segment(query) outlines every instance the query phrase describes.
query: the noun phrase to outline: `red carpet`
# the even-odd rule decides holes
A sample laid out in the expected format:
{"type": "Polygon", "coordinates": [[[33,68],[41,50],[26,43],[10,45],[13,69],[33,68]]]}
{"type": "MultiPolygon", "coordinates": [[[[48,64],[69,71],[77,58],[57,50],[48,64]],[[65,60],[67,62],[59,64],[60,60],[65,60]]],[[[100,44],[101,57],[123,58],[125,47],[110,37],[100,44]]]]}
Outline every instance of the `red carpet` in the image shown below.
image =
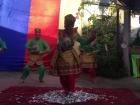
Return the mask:
{"type": "MultiPolygon", "coordinates": [[[[140,105],[140,99],[135,96],[130,90],[126,89],[110,89],[92,88],[93,89],[85,88],[77,88],[77,90],[82,90],[84,92],[96,94],[102,96],[106,96],[106,98],[102,97],[102,100],[101,98],[96,100],[92,100],[92,99],[86,102],[82,102],[69,104],[66,105],[140,105]]],[[[31,97],[43,94],[51,90],[51,91],[56,90],[60,90],[60,88],[44,87],[11,87],[1,92],[0,93],[0,105],[61,105],[57,103],[51,103],[47,102],[41,103],[33,102],[35,103],[30,103],[31,97]]]]}

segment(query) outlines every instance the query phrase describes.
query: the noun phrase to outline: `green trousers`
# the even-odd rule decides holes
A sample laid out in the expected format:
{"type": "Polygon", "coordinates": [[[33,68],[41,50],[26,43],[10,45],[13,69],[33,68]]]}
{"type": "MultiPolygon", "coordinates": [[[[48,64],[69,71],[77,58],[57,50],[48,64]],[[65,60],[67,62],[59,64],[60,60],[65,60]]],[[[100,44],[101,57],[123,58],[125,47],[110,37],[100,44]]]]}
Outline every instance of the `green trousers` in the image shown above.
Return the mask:
{"type": "Polygon", "coordinates": [[[131,54],[132,65],[133,73],[133,77],[140,77],[140,73],[139,68],[140,65],[138,60],[140,59],[140,55],[136,54],[131,54]]]}
{"type": "MultiPolygon", "coordinates": [[[[21,78],[24,80],[26,79],[29,74],[31,70],[31,66],[27,64],[25,67],[21,78]]],[[[42,65],[37,65],[37,69],[39,72],[39,79],[42,80],[44,76],[45,71],[45,67],[42,65]]]]}

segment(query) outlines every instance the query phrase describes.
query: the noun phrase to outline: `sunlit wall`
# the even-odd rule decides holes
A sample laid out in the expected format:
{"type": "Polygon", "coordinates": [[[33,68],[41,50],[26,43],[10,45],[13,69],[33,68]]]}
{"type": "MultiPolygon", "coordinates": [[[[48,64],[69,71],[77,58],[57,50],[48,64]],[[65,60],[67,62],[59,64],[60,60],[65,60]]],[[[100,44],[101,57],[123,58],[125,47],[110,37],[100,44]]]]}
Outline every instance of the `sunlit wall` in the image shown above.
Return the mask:
{"type": "MultiPolygon", "coordinates": [[[[78,7],[80,6],[81,0],[61,0],[60,9],[59,25],[59,28],[62,29],[64,28],[64,16],[68,14],[74,14],[72,15],[76,16],[76,14],[78,11],[78,7]]],[[[76,28],[78,25],[79,30],[78,28],[79,32],[81,29],[81,20],[79,19],[77,19],[75,25],[76,28]]]]}

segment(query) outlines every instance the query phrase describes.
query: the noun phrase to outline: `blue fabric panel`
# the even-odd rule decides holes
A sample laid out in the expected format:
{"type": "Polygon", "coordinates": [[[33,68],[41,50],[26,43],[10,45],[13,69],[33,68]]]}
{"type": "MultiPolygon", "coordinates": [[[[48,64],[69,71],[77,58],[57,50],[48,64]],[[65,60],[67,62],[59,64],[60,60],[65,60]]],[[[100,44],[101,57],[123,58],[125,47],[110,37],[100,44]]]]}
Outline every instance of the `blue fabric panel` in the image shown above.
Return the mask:
{"type": "Polygon", "coordinates": [[[30,12],[30,8],[31,0],[0,0],[0,36],[2,40],[4,40],[7,46],[7,50],[4,52],[0,54],[0,71],[4,70],[13,71],[18,71],[22,70],[24,62],[25,46],[27,36],[28,28],[28,24],[30,12]]]}

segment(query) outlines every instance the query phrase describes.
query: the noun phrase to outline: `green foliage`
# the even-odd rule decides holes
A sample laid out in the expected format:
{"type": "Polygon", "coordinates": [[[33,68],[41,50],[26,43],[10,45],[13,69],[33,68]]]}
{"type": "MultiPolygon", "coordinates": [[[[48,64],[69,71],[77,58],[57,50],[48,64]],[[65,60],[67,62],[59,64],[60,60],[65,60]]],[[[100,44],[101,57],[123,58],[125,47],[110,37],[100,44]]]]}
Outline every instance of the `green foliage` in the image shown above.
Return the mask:
{"type": "Polygon", "coordinates": [[[100,52],[97,56],[97,75],[100,76],[114,79],[121,78],[125,76],[126,76],[126,72],[123,67],[123,62],[122,62],[120,57],[116,56],[116,54],[108,55],[100,54],[100,52]]]}
{"type": "Polygon", "coordinates": [[[84,9],[85,5],[89,5],[88,6],[95,4],[95,2],[87,1],[83,2],[82,1],[79,7],[78,10],[79,11],[81,10],[84,9]]]}
{"type": "MultiPolygon", "coordinates": [[[[123,64],[121,48],[118,48],[117,45],[117,34],[116,30],[117,30],[116,16],[114,16],[112,15],[116,12],[116,8],[114,7],[112,7],[112,11],[110,17],[109,15],[105,16],[106,15],[101,15],[100,17],[96,17],[95,14],[91,14],[91,15],[88,19],[88,20],[90,23],[90,25],[88,26],[84,26],[82,29],[82,35],[87,35],[90,28],[94,28],[97,29],[97,40],[102,46],[101,50],[100,51],[97,55],[97,74],[101,76],[112,78],[118,78],[126,76],[126,73],[124,69],[123,64]],[[108,51],[106,51],[105,46],[106,45],[108,49],[108,51]]],[[[82,5],[83,7],[85,6],[83,5],[82,5]]]]}
{"type": "Polygon", "coordinates": [[[95,23],[98,23],[94,26],[98,28],[97,36],[97,40],[101,43],[103,47],[101,51],[97,55],[98,72],[96,72],[102,76],[113,78],[117,78],[122,77],[126,75],[123,65],[122,55],[121,50],[121,48],[118,49],[117,44],[117,36],[116,27],[117,29],[116,17],[110,16],[102,16],[102,18],[95,23]],[[106,51],[104,46],[107,45],[108,49],[108,51],[106,51]]]}
{"type": "Polygon", "coordinates": [[[89,29],[89,26],[84,26],[82,29],[82,35],[87,35],[89,31],[90,27],[89,29]]]}
{"type": "Polygon", "coordinates": [[[97,33],[97,40],[103,45],[107,44],[108,46],[112,47],[116,46],[116,25],[117,27],[116,22],[116,17],[108,16],[102,16],[101,19],[97,19],[94,14],[90,16],[88,20],[89,20],[91,24],[92,25],[88,27],[91,27],[96,28],[98,30],[97,33]]]}

